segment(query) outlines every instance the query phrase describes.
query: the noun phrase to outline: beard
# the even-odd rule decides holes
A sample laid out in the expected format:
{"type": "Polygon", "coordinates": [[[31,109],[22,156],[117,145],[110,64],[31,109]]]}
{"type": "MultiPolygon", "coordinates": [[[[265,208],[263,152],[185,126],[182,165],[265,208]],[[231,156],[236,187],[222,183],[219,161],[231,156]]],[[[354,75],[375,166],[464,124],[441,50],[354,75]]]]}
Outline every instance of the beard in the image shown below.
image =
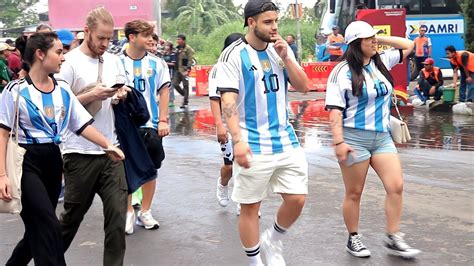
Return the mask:
{"type": "Polygon", "coordinates": [[[265,36],[265,34],[260,31],[259,31],[258,27],[255,27],[254,32],[255,36],[259,39],[264,42],[267,42],[268,43],[273,41],[271,39],[270,36],[265,36]]]}
{"type": "Polygon", "coordinates": [[[89,35],[89,36],[86,43],[89,50],[93,52],[95,54],[99,56],[99,55],[103,55],[105,52],[105,50],[103,51],[97,46],[93,43],[92,36],[89,35]]]}

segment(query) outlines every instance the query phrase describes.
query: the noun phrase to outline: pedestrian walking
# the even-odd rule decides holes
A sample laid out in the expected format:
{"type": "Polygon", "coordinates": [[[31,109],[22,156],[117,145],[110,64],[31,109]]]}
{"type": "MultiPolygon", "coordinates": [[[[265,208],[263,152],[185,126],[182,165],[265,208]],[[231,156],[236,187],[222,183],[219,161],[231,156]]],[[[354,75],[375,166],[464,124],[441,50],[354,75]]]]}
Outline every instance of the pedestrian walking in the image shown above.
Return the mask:
{"type": "Polygon", "coordinates": [[[184,98],[183,103],[179,108],[187,108],[189,101],[189,77],[194,58],[194,51],[186,42],[186,36],[182,34],[178,35],[176,40],[177,44],[176,50],[177,58],[176,73],[173,80],[173,86],[184,98]],[[183,83],[183,87],[180,86],[180,83],[183,83]]]}
{"type": "MultiPolygon", "coordinates": [[[[161,139],[169,134],[168,113],[168,105],[170,78],[168,68],[165,61],[147,52],[147,45],[152,37],[154,27],[147,22],[142,20],[134,20],[125,24],[124,31],[129,45],[120,56],[121,61],[125,70],[127,85],[132,87],[144,96],[150,115],[150,120],[143,126],[139,130],[141,136],[149,155],[153,162],[156,169],[160,168],[165,155],[161,139]],[[155,99],[156,92],[161,97],[158,105],[155,99]]],[[[148,230],[159,228],[159,223],[153,216],[151,212],[151,206],[156,187],[156,178],[142,185],[143,197],[141,207],[136,216],[131,201],[133,196],[129,195],[128,202],[128,208],[125,232],[131,235],[134,231],[134,224],[141,226],[148,230]]]]}
{"type": "Polygon", "coordinates": [[[333,70],[329,76],[326,97],[326,108],[330,110],[330,119],[334,148],[340,166],[345,187],[345,196],[343,202],[343,217],[349,234],[346,250],[355,257],[367,257],[372,254],[363,243],[359,234],[360,201],[366,179],[369,166],[373,168],[383,183],[386,193],[385,207],[386,219],[386,229],[385,246],[389,253],[408,258],[414,257],[421,252],[407,245],[400,230],[400,220],[402,208],[403,188],[403,174],[396,148],[390,135],[389,122],[391,102],[393,87],[393,79],[389,70],[409,55],[413,48],[413,42],[405,38],[376,36],[376,30],[366,22],[358,21],[350,23],[345,32],[345,40],[348,45],[348,50],[343,54],[342,61],[333,70]],[[379,53],[377,49],[378,44],[390,46],[394,48],[379,53]]]}
{"type": "Polygon", "coordinates": [[[244,9],[245,20],[244,25],[248,30],[244,38],[231,44],[221,53],[216,81],[223,105],[223,113],[232,138],[234,157],[234,187],[231,199],[241,204],[239,223],[240,236],[244,250],[248,257],[250,265],[263,265],[260,253],[261,248],[267,265],[284,265],[282,240],[290,227],[297,219],[301,213],[307,192],[307,173],[308,167],[304,151],[300,146],[293,128],[289,122],[287,114],[287,85],[290,80],[295,89],[304,93],[308,87],[308,79],[302,68],[298,64],[286,41],[278,33],[278,22],[279,8],[270,0],[254,0],[248,2],[244,9]],[[258,213],[261,202],[269,192],[281,194],[283,201],[277,213],[272,227],[266,230],[259,237],[259,222],[258,213]]]}
{"type": "MultiPolygon", "coordinates": [[[[116,162],[109,159],[100,148],[68,132],[62,150],[64,161],[65,193],[64,198],[64,210],[60,216],[65,251],[69,248],[96,194],[100,196],[103,204],[104,222],[104,265],[122,265],[126,249],[125,232],[125,226],[127,202],[127,184],[123,162],[116,162]]],[[[123,87],[125,74],[118,56],[106,52],[109,44],[114,35],[114,23],[112,15],[103,7],[97,7],[88,13],[84,30],[85,38],[82,44],[65,55],[66,61],[58,76],[70,84],[72,90],[77,96],[82,105],[93,115],[94,121],[93,125],[97,127],[112,144],[119,145],[114,124],[114,113],[112,107],[114,101],[125,98],[127,94],[127,88],[123,87]]]]}
{"type": "Polygon", "coordinates": [[[64,258],[64,250],[60,224],[55,213],[58,197],[60,192],[63,163],[58,145],[63,141],[64,134],[69,131],[81,136],[99,146],[101,150],[106,150],[109,158],[115,161],[124,159],[123,153],[92,126],[93,119],[82,106],[71,91],[68,83],[50,76],[51,73],[58,73],[64,60],[63,47],[55,32],[33,34],[28,40],[23,58],[31,67],[28,76],[22,79],[9,83],[1,96],[0,123],[0,200],[11,201],[10,188],[10,182],[6,173],[5,164],[7,143],[10,131],[15,129],[16,108],[18,108],[18,127],[22,129],[17,132],[19,145],[26,150],[22,168],[23,172],[21,183],[23,209],[20,214],[25,227],[25,233],[23,238],[17,245],[6,265],[27,265],[32,256],[36,265],[66,265],[64,258]]]}

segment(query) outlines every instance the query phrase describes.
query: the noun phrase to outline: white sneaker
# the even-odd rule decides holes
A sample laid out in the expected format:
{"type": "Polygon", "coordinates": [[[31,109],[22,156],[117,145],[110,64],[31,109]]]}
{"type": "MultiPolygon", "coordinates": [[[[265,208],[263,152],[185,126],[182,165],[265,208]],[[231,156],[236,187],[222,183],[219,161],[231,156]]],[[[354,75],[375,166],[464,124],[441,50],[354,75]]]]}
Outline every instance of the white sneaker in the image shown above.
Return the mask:
{"type": "Polygon", "coordinates": [[[150,230],[154,229],[158,229],[159,227],[160,226],[158,221],[154,219],[151,213],[151,210],[146,210],[148,211],[139,211],[137,216],[136,225],[141,226],[146,228],[144,229],[150,230]]]}
{"type": "Polygon", "coordinates": [[[272,241],[270,235],[270,230],[273,230],[271,229],[267,229],[262,234],[260,239],[261,243],[260,245],[263,256],[264,256],[266,265],[275,266],[284,266],[286,265],[282,252],[283,246],[281,240],[276,241],[272,241]]]}
{"type": "Polygon", "coordinates": [[[130,212],[127,211],[126,220],[125,232],[128,236],[129,235],[133,234],[134,230],[135,214],[135,212],[134,211],[130,212]]]}
{"type": "Polygon", "coordinates": [[[400,232],[396,232],[398,233],[391,234],[387,234],[386,238],[385,239],[385,247],[390,255],[398,256],[409,259],[413,258],[420,254],[422,252],[419,250],[411,247],[405,242],[404,238],[404,234],[400,232]]]}
{"type": "Polygon", "coordinates": [[[229,204],[228,187],[228,185],[226,186],[221,185],[221,178],[219,177],[217,181],[217,190],[216,195],[218,202],[220,206],[225,207],[229,204]]]}
{"type": "MultiPolygon", "coordinates": [[[[239,202],[238,204],[237,202],[237,206],[236,215],[239,216],[240,216],[241,207],[239,202]]],[[[259,209],[258,214],[259,219],[261,216],[261,212],[259,209]]]]}

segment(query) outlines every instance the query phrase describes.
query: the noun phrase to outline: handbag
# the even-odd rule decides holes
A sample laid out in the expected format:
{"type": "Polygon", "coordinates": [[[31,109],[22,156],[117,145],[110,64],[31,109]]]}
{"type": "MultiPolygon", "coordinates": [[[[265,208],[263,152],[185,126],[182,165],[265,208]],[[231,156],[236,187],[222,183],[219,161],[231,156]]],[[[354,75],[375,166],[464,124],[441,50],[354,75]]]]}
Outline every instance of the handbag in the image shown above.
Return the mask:
{"type": "MultiPolygon", "coordinates": [[[[92,90],[96,85],[97,84],[102,83],[103,57],[99,55],[98,60],[98,70],[97,83],[88,86],[80,92],[75,95],[79,96],[88,92],[92,90]]],[[[84,108],[89,112],[91,116],[93,116],[102,109],[102,101],[98,100],[96,100],[84,105],[84,108]]]]}
{"type": "Polygon", "coordinates": [[[407,142],[411,140],[411,136],[407,125],[403,120],[403,119],[398,108],[398,100],[395,93],[393,88],[393,102],[394,104],[399,118],[395,117],[391,115],[390,118],[390,130],[393,141],[396,143],[402,144],[407,142]]]}
{"type": "Polygon", "coordinates": [[[10,181],[10,186],[11,188],[10,193],[12,197],[12,200],[8,202],[6,201],[0,200],[0,213],[7,213],[16,214],[20,213],[22,209],[21,198],[21,187],[22,167],[24,156],[26,150],[18,145],[18,139],[19,117],[19,90],[18,92],[15,104],[15,114],[13,117],[12,125],[13,125],[9,135],[9,139],[7,144],[6,157],[6,174],[10,181]],[[13,139],[13,134],[15,136],[13,139]],[[12,130],[15,129],[15,132],[12,130]]]}

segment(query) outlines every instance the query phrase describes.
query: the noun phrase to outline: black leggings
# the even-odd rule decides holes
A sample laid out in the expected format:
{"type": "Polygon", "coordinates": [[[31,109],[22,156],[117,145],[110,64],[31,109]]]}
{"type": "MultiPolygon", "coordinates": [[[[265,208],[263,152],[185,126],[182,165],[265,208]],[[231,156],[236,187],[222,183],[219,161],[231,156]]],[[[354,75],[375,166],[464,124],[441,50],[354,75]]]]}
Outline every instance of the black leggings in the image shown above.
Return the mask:
{"type": "Polygon", "coordinates": [[[60,224],[56,216],[55,211],[61,187],[62,168],[63,168],[61,155],[58,146],[53,144],[33,144],[29,145],[21,145],[27,150],[24,157],[23,168],[23,172],[21,184],[22,192],[22,203],[23,207],[21,215],[25,228],[25,233],[23,239],[18,243],[6,265],[27,265],[32,255],[34,260],[35,265],[66,265],[64,257],[63,244],[60,224]],[[23,252],[26,249],[31,252],[23,252]]]}

